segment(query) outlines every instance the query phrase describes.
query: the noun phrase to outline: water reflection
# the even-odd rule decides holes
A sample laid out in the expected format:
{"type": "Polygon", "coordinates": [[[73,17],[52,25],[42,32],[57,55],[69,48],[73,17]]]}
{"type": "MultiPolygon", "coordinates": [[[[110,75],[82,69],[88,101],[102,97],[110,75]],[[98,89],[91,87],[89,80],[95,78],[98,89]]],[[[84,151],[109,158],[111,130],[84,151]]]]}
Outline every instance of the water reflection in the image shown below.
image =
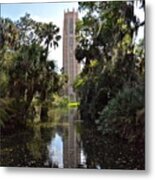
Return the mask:
{"type": "Polygon", "coordinates": [[[11,136],[1,138],[1,150],[0,154],[1,158],[0,165],[3,166],[19,166],[40,167],[69,168],[73,168],[82,167],[85,162],[84,159],[85,159],[83,150],[82,149],[82,144],[80,135],[80,131],[81,127],[78,114],[76,109],[53,109],[49,114],[49,118],[48,122],[41,123],[35,124],[31,130],[25,130],[25,132],[18,133],[11,136]]]}
{"type": "Polygon", "coordinates": [[[144,148],[144,144],[140,144],[138,150],[134,144],[128,143],[124,140],[120,141],[119,137],[107,137],[102,135],[97,129],[95,125],[88,120],[81,122],[78,114],[76,109],[70,109],[66,110],[60,109],[50,110],[48,122],[40,123],[33,126],[33,129],[29,130],[25,130],[25,132],[18,133],[11,136],[7,136],[0,139],[1,148],[0,155],[0,166],[7,166],[42,167],[65,168],[86,168],[109,169],[132,169],[136,168],[140,169],[144,169],[144,154],[143,150],[144,148]]]}
{"type": "Polygon", "coordinates": [[[70,109],[65,113],[61,115],[59,120],[57,120],[57,124],[54,129],[55,133],[54,137],[53,137],[48,146],[49,156],[51,167],[68,168],[76,168],[81,166],[81,162],[82,164],[81,158],[84,159],[84,155],[85,154],[81,153],[81,145],[80,132],[78,132],[78,128],[77,127],[79,122],[78,121],[78,116],[77,109],[70,109]],[[63,118],[63,122],[59,123],[63,118]],[[63,126],[62,127],[62,128],[59,127],[63,126]]]}
{"type": "Polygon", "coordinates": [[[108,169],[144,169],[145,156],[144,149],[144,144],[137,144],[128,142],[126,139],[120,139],[119,137],[115,136],[110,136],[112,137],[107,136],[103,136],[97,129],[95,125],[96,124],[91,123],[88,121],[84,121],[83,126],[83,130],[81,134],[81,140],[82,138],[84,152],[86,153],[86,162],[87,168],[108,169]]]}
{"type": "Polygon", "coordinates": [[[64,167],[73,168],[79,167],[77,166],[80,165],[80,135],[77,131],[76,129],[75,118],[77,121],[77,113],[76,109],[70,109],[70,111],[68,111],[68,117],[71,117],[69,118],[68,119],[68,125],[64,130],[64,135],[65,133],[64,140],[64,167]]]}
{"type": "Polygon", "coordinates": [[[57,133],[55,133],[54,137],[51,141],[50,144],[47,145],[48,150],[49,154],[48,158],[49,160],[49,165],[50,163],[52,167],[64,168],[63,167],[63,144],[62,137],[57,133]]]}

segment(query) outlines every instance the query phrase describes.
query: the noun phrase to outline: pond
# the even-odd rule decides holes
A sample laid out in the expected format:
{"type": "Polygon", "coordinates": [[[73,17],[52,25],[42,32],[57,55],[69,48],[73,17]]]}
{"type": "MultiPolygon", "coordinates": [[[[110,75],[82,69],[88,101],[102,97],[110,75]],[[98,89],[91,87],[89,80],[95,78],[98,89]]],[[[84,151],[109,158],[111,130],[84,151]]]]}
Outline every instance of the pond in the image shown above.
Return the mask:
{"type": "Polygon", "coordinates": [[[11,136],[6,136],[1,139],[1,166],[11,166],[42,167],[65,168],[75,168],[85,166],[85,156],[83,152],[82,143],[80,136],[81,120],[80,122],[76,107],[71,109],[57,109],[49,111],[50,116],[48,122],[35,124],[31,130],[26,130],[23,132],[18,133],[11,136]]]}
{"type": "Polygon", "coordinates": [[[80,117],[77,108],[72,108],[70,109],[54,109],[49,112],[49,117],[48,122],[34,124],[32,129],[26,130],[16,134],[9,136],[5,136],[1,138],[0,165],[2,166],[25,167],[38,167],[61,168],[85,168],[108,169],[143,169],[144,160],[142,154],[143,153],[136,149],[134,144],[129,144],[125,141],[121,141],[116,137],[105,137],[100,134],[94,124],[88,121],[90,120],[84,121],[80,120],[80,117]]]}

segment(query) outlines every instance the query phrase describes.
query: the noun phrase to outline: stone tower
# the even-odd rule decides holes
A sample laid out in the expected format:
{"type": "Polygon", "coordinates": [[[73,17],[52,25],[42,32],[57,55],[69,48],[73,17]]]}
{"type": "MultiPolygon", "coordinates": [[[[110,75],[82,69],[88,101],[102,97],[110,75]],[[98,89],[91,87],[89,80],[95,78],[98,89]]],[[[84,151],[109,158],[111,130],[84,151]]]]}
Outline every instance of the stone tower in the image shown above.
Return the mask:
{"type": "Polygon", "coordinates": [[[75,56],[76,40],[75,33],[76,23],[78,19],[78,14],[73,8],[73,11],[70,11],[64,12],[64,18],[63,35],[63,64],[64,72],[68,77],[68,81],[67,85],[65,89],[65,95],[67,95],[69,99],[69,100],[74,101],[76,100],[74,91],[73,90],[72,85],[77,75],[80,71],[80,65],[75,58],[75,56]]]}

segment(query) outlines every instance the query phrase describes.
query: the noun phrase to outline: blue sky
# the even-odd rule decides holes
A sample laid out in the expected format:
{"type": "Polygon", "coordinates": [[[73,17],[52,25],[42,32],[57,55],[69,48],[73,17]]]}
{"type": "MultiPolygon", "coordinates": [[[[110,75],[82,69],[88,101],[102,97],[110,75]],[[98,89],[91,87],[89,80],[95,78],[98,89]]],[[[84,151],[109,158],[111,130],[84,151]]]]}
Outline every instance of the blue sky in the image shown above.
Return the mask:
{"type": "Polygon", "coordinates": [[[57,133],[55,133],[55,137],[53,138],[52,139],[48,147],[49,153],[49,157],[51,161],[52,159],[52,162],[57,165],[58,165],[59,168],[63,168],[63,144],[62,137],[57,133]]]}
{"type": "Polygon", "coordinates": [[[61,2],[57,3],[56,2],[54,3],[23,3],[17,4],[19,3],[13,4],[2,4],[1,7],[2,12],[1,13],[2,17],[8,17],[14,20],[16,20],[21,16],[25,14],[26,12],[31,14],[33,16],[38,16],[43,18],[47,18],[52,20],[53,19],[59,19],[63,18],[63,13],[65,9],[66,11],[68,7],[71,11],[73,9],[71,8],[76,8],[77,10],[78,4],[77,2],[59,3],[61,2]]]}
{"type": "MultiPolygon", "coordinates": [[[[69,2],[65,3],[56,2],[52,3],[20,3],[6,4],[2,4],[1,7],[1,16],[3,17],[7,17],[13,20],[14,21],[19,19],[20,17],[25,15],[25,13],[29,13],[34,20],[44,22],[49,22],[51,21],[59,27],[60,27],[60,34],[62,37],[63,27],[63,22],[64,10],[70,9],[69,10],[71,11],[74,7],[76,11],[78,7],[78,3],[76,2],[69,2]]],[[[51,50],[50,55],[51,58],[57,61],[56,62],[56,63],[59,68],[59,70],[62,66],[62,38],[59,43],[59,47],[55,50],[51,50]]]]}
{"type": "MultiPolygon", "coordinates": [[[[51,3],[22,3],[2,4],[1,7],[1,16],[4,17],[8,17],[13,20],[16,20],[25,15],[25,13],[29,13],[34,20],[44,22],[49,22],[51,21],[59,27],[60,27],[60,34],[62,37],[63,27],[63,22],[64,10],[68,11],[67,10],[67,9],[72,10],[74,7],[76,11],[78,7],[78,3],[76,2],[55,2],[51,3]]],[[[56,63],[59,69],[62,67],[62,38],[59,43],[59,47],[55,50],[51,50],[50,54],[50,58],[56,60],[56,63]]],[[[142,22],[144,18],[144,13],[141,11],[143,10],[135,9],[135,12],[137,16],[141,18],[140,19],[142,22]]],[[[142,28],[140,28],[139,33],[137,40],[138,42],[138,39],[144,36],[144,29],[142,28]]]]}

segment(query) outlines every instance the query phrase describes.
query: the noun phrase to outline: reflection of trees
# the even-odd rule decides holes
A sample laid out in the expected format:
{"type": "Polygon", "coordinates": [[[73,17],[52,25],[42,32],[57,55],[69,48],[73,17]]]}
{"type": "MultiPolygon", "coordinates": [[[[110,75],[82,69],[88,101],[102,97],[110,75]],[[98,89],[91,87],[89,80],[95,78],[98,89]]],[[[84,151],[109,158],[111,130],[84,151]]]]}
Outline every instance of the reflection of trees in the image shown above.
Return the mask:
{"type": "Polygon", "coordinates": [[[34,136],[34,132],[30,131],[27,130],[26,132],[17,134],[8,138],[9,137],[2,139],[5,141],[1,144],[3,144],[3,147],[1,147],[2,153],[2,158],[1,165],[7,166],[20,167],[28,167],[26,166],[33,167],[42,167],[44,161],[42,160],[46,157],[43,156],[46,154],[43,143],[42,142],[40,138],[39,133],[39,132],[38,128],[36,132],[38,133],[37,136],[34,136]]]}
{"type": "MultiPolygon", "coordinates": [[[[63,130],[65,127],[64,125],[63,127],[63,122],[65,122],[67,118],[67,111],[63,109],[54,109],[49,112],[49,122],[51,122],[52,126],[52,128],[42,128],[41,130],[42,138],[45,144],[46,144],[46,148],[48,152],[47,151],[47,155],[44,161],[45,166],[48,166],[54,168],[58,168],[59,166],[59,161],[58,163],[54,161],[53,157],[55,156],[55,153],[57,153],[54,149],[56,148],[56,144],[54,142],[56,141],[55,137],[56,133],[59,137],[64,137],[63,130]]],[[[59,150],[58,148],[57,151],[59,150]]]]}
{"type": "Polygon", "coordinates": [[[57,123],[54,122],[53,126],[49,127],[47,123],[35,125],[31,131],[26,130],[26,133],[19,133],[14,136],[7,139],[3,139],[2,146],[1,157],[1,165],[14,166],[18,166],[41,167],[53,167],[55,168],[59,166],[50,160],[49,155],[48,146],[53,139],[54,141],[55,133],[62,137],[63,145],[63,160],[65,169],[70,167],[73,168],[79,167],[80,163],[80,136],[79,131],[80,133],[80,128],[79,124],[77,125],[76,120],[80,118],[78,118],[76,109],[72,109],[68,111],[58,111],[55,113],[55,117],[58,112],[59,117],[56,121],[57,123]]]}
{"type": "Polygon", "coordinates": [[[27,147],[30,151],[32,155],[34,158],[35,159],[41,159],[41,153],[40,151],[42,143],[40,128],[40,126],[36,126],[38,127],[35,127],[34,131],[34,135],[30,142],[28,144],[27,142],[27,147]]]}
{"type": "Polygon", "coordinates": [[[28,141],[27,146],[28,149],[33,159],[32,164],[31,162],[30,166],[39,166],[40,164],[40,167],[44,166],[43,162],[47,155],[46,141],[45,140],[50,134],[47,133],[46,135],[47,136],[43,136],[42,132],[42,128],[39,126],[35,126],[33,130],[33,136],[32,136],[30,141],[28,141]],[[42,137],[46,137],[44,138],[42,137]]]}
{"type": "Polygon", "coordinates": [[[82,134],[83,147],[87,158],[86,157],[87,168],[95,168],[116,169],[133,169],[137,168],[140,169],[144,169],[144,161],[145,160],[140,157],[144,157],[143,154],[145,152],[138,151],[140,150],[136,148],[135,144],[130,144],[125,140],[120,140],[120,138],[116,137],[110,137],[102,136],[97,130],[95,126],[96,125],[90,125],[90,123],[85,122],[84,125],[83,129],[82,134]]]}
{"type": "Polygon", "coordinates": [[[18,166],[16,167],[23,166],[27,166],[27,161],[30,154],[26,147],[26,143],[25,143],[29,137],[29,136],[26,135],[28,134],[22,133],[21,134],[17,134],[13,136],[7,137],[3,137],[3,139],[1,141],[1,149],[0,153],[1,153],[0,161],[0,165],[3,166],[18,166]]]}
{"type": "MultiPolygon", "coordinates": [[[[76,128],[76,120],[80,119],[79,118],[77,113],[77,109],[73,108],[71,109],[65,110],[61,109],[57,109],[50,112],[52,123],[54,122],[55,126],[52,129],[50,138],[46,141],[49,145],[49,141],[50,143],[55,140],[54,139],[55,134],[60,135],[58,136],[62,137],[63,143],[63,159],[64,167],[67,168],[75,168],[79,166],[80,162],[80,136],[77,131],[76,128]]],[[[51,167],[59,167],[59,165],[54,162],[48,157],[47,161],[46,159],[46,164],[47,164],[51,167]]],[[[45,133],[42,137],[46,137],[45,133]]],[[[56,147],[52,147],[52,149],[54,148],[56,147]]]]}

